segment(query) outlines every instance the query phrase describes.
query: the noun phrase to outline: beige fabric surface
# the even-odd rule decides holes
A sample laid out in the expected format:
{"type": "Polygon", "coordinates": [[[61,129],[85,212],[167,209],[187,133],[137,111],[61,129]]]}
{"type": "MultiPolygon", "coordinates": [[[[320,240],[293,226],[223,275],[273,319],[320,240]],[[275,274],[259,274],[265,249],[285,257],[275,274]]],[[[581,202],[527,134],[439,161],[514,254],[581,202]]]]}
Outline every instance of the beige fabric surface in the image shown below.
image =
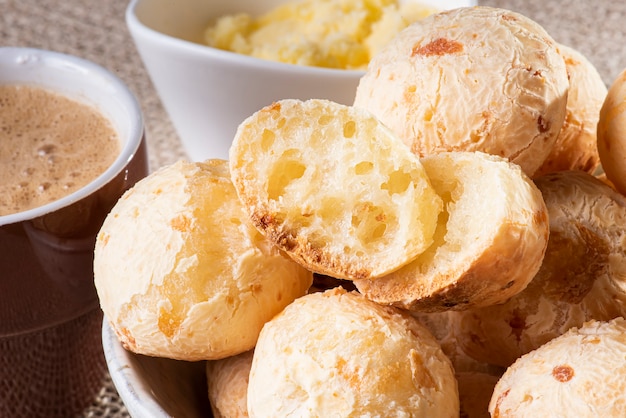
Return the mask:
{"type": "MultiPolygon", "coordinates": [[[[150,159],[151,169],[172,163],[184,157],[184,152],[136,51],[125,24],[124,13],[128,2],[124,0],[63,0],[0,0],[0,46],[24,46],[48,49],[80,56],[98,63],[110,69],[126,82],[139,99],[144,112],[150,159]]],[[[576,0],[482,0],[481,4],[506,8],[523,13],[539,23],[559,42],[578,49],[596,66],[607,85],[611,83],[621,70],[626,67],[626,29],[623,23],[626,16],[626,2],[611,0],[584,1],[576,0]]],[[[99,397],[83,416],[90,417],[124,417],[128,416],[111,383],[110,379],[106,379],[99,397]]]]}

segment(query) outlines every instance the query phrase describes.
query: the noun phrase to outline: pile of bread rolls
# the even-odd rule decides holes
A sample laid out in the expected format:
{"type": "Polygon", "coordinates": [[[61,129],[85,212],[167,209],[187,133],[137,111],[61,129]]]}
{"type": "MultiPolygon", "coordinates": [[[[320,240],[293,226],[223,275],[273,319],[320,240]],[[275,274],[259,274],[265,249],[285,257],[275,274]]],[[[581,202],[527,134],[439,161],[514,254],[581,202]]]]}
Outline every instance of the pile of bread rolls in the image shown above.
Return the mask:
{"type": "Polygon", "coordinates": [[[215,417],[464,417],[573,416],[626,416],[625,379],[604,377],[622,375],[626,341],[626,163],[626,73],[607,89],[592,64],[576,50],[556,43],[544,29],[527,17],[507,10],[481,6],[440,12],[408,27],[373,58],[357,90],[353,107],[318,99],[304,100],[287,99],[268,105],[242,122],[235,136],[228,161],[180,162],[153,172],[123,196],[107,218],[97,238],[94,262],[95,283],[105,316],[125,347],[136,353],[191,361],[206,360],[210,402],[215,417]]]}

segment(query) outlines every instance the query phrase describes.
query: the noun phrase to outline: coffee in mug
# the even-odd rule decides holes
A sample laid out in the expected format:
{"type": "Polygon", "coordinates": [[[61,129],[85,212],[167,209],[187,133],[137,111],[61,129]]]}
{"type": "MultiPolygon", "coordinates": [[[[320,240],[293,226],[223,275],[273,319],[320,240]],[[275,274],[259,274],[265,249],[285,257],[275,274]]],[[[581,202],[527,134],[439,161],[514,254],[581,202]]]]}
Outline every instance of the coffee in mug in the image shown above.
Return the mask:
{"type": "Polygon", "coordinates": [[[112,123],[94,107],[44,88],[21,84],[0,85],[0,193],[0,216],[32,209],[54,201],[83,187],[100,175],[111,165],[120,153],[120,141],[112,123]]]}
{"type": "Polygon", "coordinates": [[[0,384],[0,417],[78,417],[97,397],[107,375],[101,337],[103,317],[93,282],[93,253],[95,238],[105,217],[122,194],[149,172],[141,111],[135,97],[121,80],[104,68],[77,57],[37,49],[0,47],[0,163],[0,384]]]}

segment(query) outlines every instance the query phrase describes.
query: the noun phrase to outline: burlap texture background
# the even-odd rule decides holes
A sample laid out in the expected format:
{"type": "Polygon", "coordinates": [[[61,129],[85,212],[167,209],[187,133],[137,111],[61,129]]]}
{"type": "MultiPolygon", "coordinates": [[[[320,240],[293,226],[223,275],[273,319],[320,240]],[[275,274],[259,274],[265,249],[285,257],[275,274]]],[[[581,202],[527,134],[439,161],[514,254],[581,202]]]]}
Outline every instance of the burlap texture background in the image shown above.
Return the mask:
{"type": "MultiPolygon", "coordinates": [[[[155,169],[184,157],[184,152],[136,51],[125,24],[124,15],[128,2],[124,0],[63,0],[0,0],[0,46],[24,46],[48,49],[80,56],[98,63],[110,69],[128,84],[140,100],[145,116],[151,168],[155,169]]],[[[626,17],[626,2],[603,0],[591,2],[576,0],[481,0],[481,4],[507,8],[525,14],[544,26],[556,41],[578,49],[597,67],[608,86],[621,70],[626,67],[626,27],[623,23],[626,17]]],[[[129,417],[107,375],[103,381],[102,391],[92,406],[84,413],[84,417],[129,417]]]]}

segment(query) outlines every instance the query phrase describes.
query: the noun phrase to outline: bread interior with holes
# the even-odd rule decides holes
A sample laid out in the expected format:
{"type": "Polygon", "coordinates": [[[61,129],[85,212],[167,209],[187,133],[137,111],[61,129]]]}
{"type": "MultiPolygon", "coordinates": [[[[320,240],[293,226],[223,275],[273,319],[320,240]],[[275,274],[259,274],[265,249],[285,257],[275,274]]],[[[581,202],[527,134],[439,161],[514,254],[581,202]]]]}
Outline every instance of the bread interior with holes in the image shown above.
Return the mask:
{"type": "Polygon", "coordinates": [[[367,111],[325,100],[301,100],[285,99],[261,109],[240,124],[230,150],[230,166],[233,183],[242,202],[252,221],[260,231],[295,260],[314,272],[342,279],[372,279],[388,274],[413,260],[433,243],[438,218],[442,208],[442,201],[431,184],[422,164],[403,142],[367,111]]]}
{"type": "Polygon", "coordinates": [[[548,213],[541,192],[518,165],[503,158],[479,152],[445,152],[424,157],[421,161],[434,188],[444,202],[444,209],[440,215],[433,245],[406,266],[382,278],[357,280],[353,283],[366,297],[383,304],[389,304],[415,311],[433,312],[449,310],[462,310],[501,303],[523,290],[539,270],[546,250],[549,232],[548,213]]]}

